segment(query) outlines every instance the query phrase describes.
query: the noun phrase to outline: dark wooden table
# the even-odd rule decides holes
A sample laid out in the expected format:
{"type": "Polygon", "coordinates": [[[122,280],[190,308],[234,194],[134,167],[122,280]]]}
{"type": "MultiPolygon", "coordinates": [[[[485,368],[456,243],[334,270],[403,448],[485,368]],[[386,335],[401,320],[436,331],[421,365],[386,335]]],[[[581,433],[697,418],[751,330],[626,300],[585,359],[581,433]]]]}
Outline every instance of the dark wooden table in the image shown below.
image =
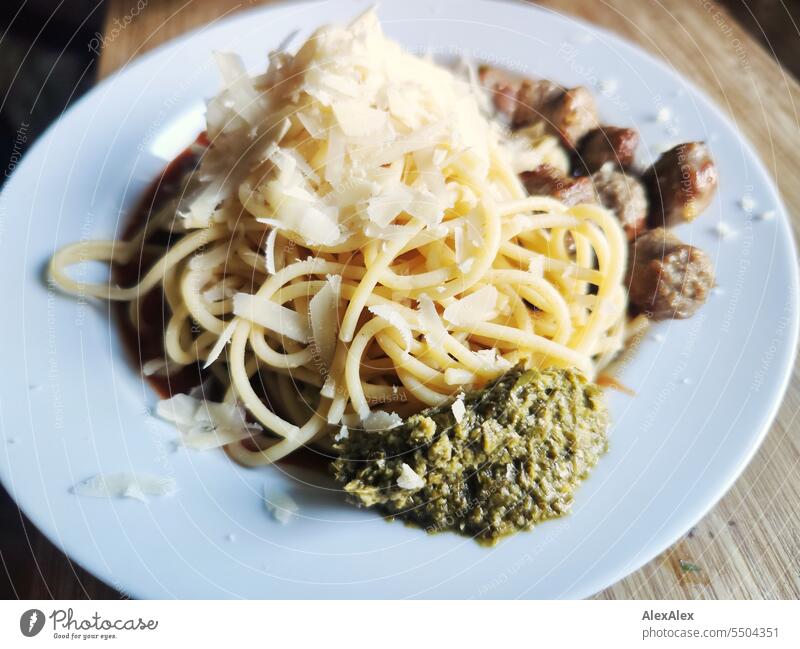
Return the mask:
{"type": "MultiPolygon", "coordinates": [[[[780,52],[796,65],[800,37],[784,5],[770,0],[769,21],[773,28],[781,21],[786,27],[778,41],[770,41],[751,9],[760,3],[729,2],[752,30],[752,37],[726,9],[708,0],[546,0],[540,4],[564,13],[576,15],[612,30],[658,55],[706,90],[733,119],[756,146],[776,180],[792,215],[796,236],[800,225],[800,184],[795,180],[800,166],[800,128],[798,121],[799,85],[774,59],[780,52]]],[[[799,598],[800,592],[800,447],[797,434],[800,409],[800,376],[796,368],[787,396],[769,436],[752,463],[723,500],[689,534],[652,562],[598,595],[603,598],[799,598]],[[702,572],[690,574],[681,570],[681,560],[698,564],[702,572]]],[[[74,565],[21,516],[6,493],[0,494],[0,552],[9,579],[0,594],[6,597],[39,598],[117,598],[122,596],[74,565]]],[[[105,48],[98,62],[98,77],[107,76],[141,53],[190,29],[256,3],[237,0],[163,0],[151,3],[105,48]]],[[[130,13],[131,0],[111,0],[105,25],[109,28],[130,13]]]]}

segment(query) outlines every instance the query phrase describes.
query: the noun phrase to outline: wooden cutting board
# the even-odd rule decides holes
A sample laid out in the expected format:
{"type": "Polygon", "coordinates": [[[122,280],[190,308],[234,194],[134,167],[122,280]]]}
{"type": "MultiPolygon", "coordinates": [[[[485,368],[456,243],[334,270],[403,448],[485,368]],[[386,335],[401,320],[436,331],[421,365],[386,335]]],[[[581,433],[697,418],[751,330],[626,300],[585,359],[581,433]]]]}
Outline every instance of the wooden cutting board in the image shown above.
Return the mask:
{"type": "MultiPolygon", "coordinates": [[[[641,569],[596,596],[600,598],[800,598],[800,445],[797,416],[800,411],[800,379],[796,365],[792,382],[777,419],[757,456],[724,499],[683,539],[641,569]],[[687,570],[687,562],[698,567],[699,571],[687,570]]],[[[796,101],[800,100],[800,85],[772,60],[770,53],[748,36],[726,11],[709,0],[547,0],[539,4],[554,11],[578,16],[622,35],[660,57],[707,92],[753,142],[779,186],[791,214],[795,233],[800,223],[800,186],[795,177],[800,169],[800,134],[796,101]]],[[[151,3],[136,16],[131,16],[131,0],[110,0],[105,34],[109,38],[99,60],[99,76],[107,76],[140,54],[188,30],[219,19],[231,13],[258,3],[232,0],[163,0],[151,3]]],[[[53,595],[65,597],[113,597],[115,593],[77,571],[52,546],[39,544],[43,577],[53,595]]]]}

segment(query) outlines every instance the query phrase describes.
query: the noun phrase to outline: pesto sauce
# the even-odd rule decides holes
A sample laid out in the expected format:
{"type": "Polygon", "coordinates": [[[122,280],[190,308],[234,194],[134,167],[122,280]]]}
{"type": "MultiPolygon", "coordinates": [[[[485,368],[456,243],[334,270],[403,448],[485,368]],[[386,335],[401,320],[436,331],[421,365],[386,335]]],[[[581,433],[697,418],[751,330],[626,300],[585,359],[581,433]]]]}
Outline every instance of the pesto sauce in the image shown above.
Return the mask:
{"type": "Polygon", "coordinates": [[[390,516],[398,516],[432,532],[453,530],[490,544],[503,536],[530,528],[540,522],[563,515],[569,510],[575,489],[606,450],[608,417],[599,388],[572,369],[525,370],[519,365],[483,389],[464,395],[465,415],[457,423],[450,404],[429,408],[406,419],[401,426],[375,433],[353,428],[335,447],[340,455],[331,465],[336,478],[344,487],[349,501],[359,506],[377,506],[390,516]],[[405,463],[424,480],[424,486],[410,489],[397,486],[405,463]]]}

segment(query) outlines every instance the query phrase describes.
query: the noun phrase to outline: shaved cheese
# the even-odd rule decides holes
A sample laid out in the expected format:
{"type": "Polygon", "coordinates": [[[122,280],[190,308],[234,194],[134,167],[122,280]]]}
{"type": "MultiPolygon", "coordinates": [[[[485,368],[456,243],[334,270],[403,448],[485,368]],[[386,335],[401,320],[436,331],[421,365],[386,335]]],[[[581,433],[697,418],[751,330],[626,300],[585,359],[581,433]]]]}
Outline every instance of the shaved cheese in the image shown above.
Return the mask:
{"type": "Polygon", "coordinates": [[[664,123],[670,121],[672,118],[672,110],[666,106],[662,106],[657,112],[655,118],[656,122],[664,123]]]}
{"type": "Polygon", "coordinates": [[[207,227],[211,222],[213,214],[228,193],[227,184],[223,178],[211,178],[207,184],[193,187],[188,190],[179,202],[179,206],[176,211],[178,216],[182,218],[184,227],[191,228],[200,228],[207,227]]]}
{"type": "Polygon", "coordinates": [[[276,271],[275,260],[275,246],[278,232],[277,228],[273,228],[268,235],[265,244],[265,263],[266,269],[269,274],[274,275],[276,271]]]}
{"type": "Polygon", "coordinates": [[[253,433],[263,430],[259,424],[247,422],[242,408],[235,404],[213,402],[196,398],[185,394],[176,394],[170,399],[160,401],[156,407],[157,415],[175,424],[181,434],[180,442],[184,446],[197,450],[206,450],[222,446],[251,437],[253,433]]]}
{"type": "MultiPolygon", "coordinates": [[[[290,232],[294,241],[310,247],[333,246],[347,239],[354,215],[380,229],[391,225],[404,213],[434,229],[458,202],[477,205],[477,196],[466,186],[489,186],[488,161],[500,138],[480,109],[487,99],[470,67],[471,84],[429,60],[418,58],[384,36],[374,11],[370,11],[346,27],[326,26],[317,31],[293,56],[286,53],[270,54],[268,69],[261,75],[249,77],[241,60],[233,54],[216,53],[224,88],[208,103],[207,130],[214,144],[204,150],[200,165],[181,199],[178,212],[187,228],[207,227],[215,222],[241,220],[238,198],[249,217],[274,220],[274,229],[290,232]]],[[[276,235],[273,229],[267,236],[264,261],[270,275],[277,270],[276,235]]],[[[379,230],[376,236],[387,241],[397,233],[379,230]]]]}
{"type": "Polygon", "coordinates": [[[338,319],[337,315],[340,297],[341,285],[341,276],[337,275],[328,276],[324,287],[309,301],[309,314],[314,344],[321,360],[327,368],[331,367],[336,345],[338,326],[338,319]]]}
{"type": "Polygon", "coordinates": [[[498,291],[493,285],[487,285],[465,297],[455,301],[446,307],[443,315],[446,320],[457,326],[470,326],[487,320],[490,314],[495,308],[498,296],[498,291]]]}
{"type": "Polygon", "coordinates": [[[413,336],[411,327],[398,308],[390,304],[371,305],[368,309],[371,313],[387,322],[399,332],[404,342],[406,351],[410,348],[413,336]]]}
{"type": "Polygon", "coordinates": [[[430,226],[435,225],[441,221],[443,217],[445,206],[441,200],[430,191],[423,189],[418,189],[414,194],[409,204],[406,209],[408,213],[424,222],[430,226]]]}
{"type": "Polygon", "coordinates": [[[342,425],[340,429],[334,437],[334,441],[338,442],[349,438],[349,430],[346,425],[342,425]]]}
{"type": "Polygon", "coordinates": [[[204,451],[218,448],[253,437],[251,429],[243,428],[234,429],[220,428],[212,431],[204,432],[189,432],[181,437],[181,443],[182,445],[193,450],[204,451]]]}
{"type": "Polygon", "coordinates": [[[733,237],[737,233],[735,229],[731,227],[728,223],[720,220],[720,221],[716,223],[713,229],[718,236],[722,239],[727,239],[733,237]]]}
{"type": "Polygon", "coordinates": [[[406,211],[411,203],[413,196],[411,189],[405,185],[399,183],[394,186],[371,198],[368,202],[366,213],[370,221],[381,227],[388,226],[401,212],[406,211]]]}
{"type": "Polygon", "coordinates": [[[444,326],[432,300],[428,295],[421,295],[418,300],[419,306],[418,312],[421,325],[426,339],[430,345],[437,348],[441,346],[448,334],[444,326]]]}
{"type": "Polygon", "coordinates": [[[417,474],[408,464],[404,463],[401,466],[401,474],[397,480],[397,484],[400,488],[408,490],[417,490],[422,488],[426,485],[424,479],[417,474]]]}
{"type": "Polygon", "coordinates": [[[454,231],[454,239],[455,255],[457,263],[463,263],[467,257],[467,251],[468,249],[466,245],[465,229],[464,225],[458,225],[454,231]]]}
{"type": "Polygon", "coordinates": [[[337,208],[325,204],[297,179],[300,175],[294,173],[292,177],[287,178],[282,175],[266,184],[264,194],[267,204],[275,211],[275,218],[282,227],[298,234],[310,245],[331,245],[340,239],[341,233],[337,220],[337,208]]]}
{"type": "Polygon", "coordinates": [[[313,105],[306,110],[297,112],[295,116],[312,138],[321,140],[326,138],[326,128],[320,113],[313,105]]]}
{"type": "Polygon", "coordinates": [[[307,179],[315,184],[319,184],[321,179],[308,162],[296,149],[291,148],[289,149],[280,149],[284,154],[290,156],[294,161],[301,172],[307,179]]]}
{"type": "Polygon", "coordinates": [[[142,366],[142,371],[143,375],[148,376],[153,375],[167,367],[167,361],[163,359],[157,358],[146,362],[142,366]]]}
{"type": "Polygon", "coordinates": [[[474,263],[475,258],[469,258],[462,262],[458,264],[459,270],[466,274],[470,270],[474,263]]]}
{"type": "Polygon", "coordinates": [[[372,223],[367,223],[364,227],[364,234],[368,237],[385,241],[391,241],[403,236],[407,232],[415,226],[408,226],[388,225],[381,228],[372,223]]]}
{"type": "Polygon", "coordinates": [[[325,398],[332,399],[335,397],[336,386],[336,382],[330,374],[327,374],[325,378],[324,382],[320,390],[320,395],[325,398]]]}
{"type": "Polygon", "coordinates": [[[451,405],[451,410],[456,422],[461,423],[466,413],[466,408],[463,400],[464,396],[461,392],[457,397],[455,401],[451,405]]]}
{"type": "Polygon", "coordinates": [[[98,474],[74,486],[72,490],[77,495],[101,498],[130,498],[146,502],[146,496],[153,496],[157,497],[173,495],[177,490],[175,479],[162,477],[144,473],[140,474],[128,473],[114,473],[112,474],[98,474]]]}
{"type": "Polygon", "coordinates": [[[275,490],[271,490],[265,485],[263,491],[263,499],[265,507],[272,516],[274,520],[282,524],[287,524],[296,515],[299,510],[297,503],[285,491],[275,490]]]}
{"type": "Polygon", "coordinates": [[[156,406],[156,414],[163,419],[179,426],[190,424],[193,420],[199,406],[201,402],[198,400],[185,394],[177,394],[168,399],[159,401],[156,406]]]}
{"type": "Polygon", "coordinates": [[[333,106],[333,112],[343,133],[347,136],[361,138],[386,132],[389,126],[388,114],[382,110],[371,108],[358,101],[338,101],[333,106]]]}
{"type": "Polygon", "coordinates": [[[142,366],[142,373],[144,376],[163,375],[169,375],[182,369],[184,365],[174,362],[169,359],[161,358],[156,358],[145,362],[142,366]]]}
{"type": "Polygon", "coordinates": [[[234,53],[227,52],[215,51],[213,55],[224,84],[229,87],[247,73],[241,57],[234,53]]]}
{"type": "Polygon", "coordinates": [[[332,126],[327,133],[327,150],[325,160],[325,178],[332,186],[336,187],[340,185],[344,170],[345,146],[344,136],[338,128],[332,126]]]}
{"type": "Polygon", "coordinates": [[[487,349],[476,351],[475,354],[486,366],[501,371],[508,369],[513,365],[508,360],[499,355],[498,351],[495,349],[487,349]]]}
{"type": "Polygon", "coordinates": [[[202,369],[207,369],[213,362],[217,360],[225,346],[229,343],[231,338],[238,323],[237,319],[233,318],[225,327],[209,353],[205,363],[202,369]]]}
{"type": "Polygon", "coordinates": [[[214,57],[226,88],[209,102],[208,111],[209,126],[217,126],[213,133],[209,130],[209,135],[214,136],[217,131],[228,132],[241,128],[242,121],[250,126],[254,126],[259,122],[264,105],[259,92],[255,88],[251,79],[247,74],[241,58],[236,54],[225,52],[215,52],[214,57]]]}
{"type": "Polygon", "coordinates": [[[402,424],[402,418],[394,412],[387,412],[379,410],[375,410],[370,412],[366,418],[362,422],[363,429],[369,432],[382,431],[394,428],[402,424]]]}
{"type": "Polygon", "coordinates": [[[408,135],[396,139],[393,143],[385,145],[376,151],[373,156],[364,160],[364,166],[377,167],[390,163],[417,150],[429,147],[433,143],[438,143],[442,141],[447,131],[447,126],[445,122],[441,121],[421,128],[408,135]]]}
{"type": "Polygon", "coordinates": [[[233,310],[234,314],[293,340],[303,343],[309,342],[312,337],[311,328],[305,317],[294,311],[267,299],[244,293],[236,293],[233,299],[233,310]]]}

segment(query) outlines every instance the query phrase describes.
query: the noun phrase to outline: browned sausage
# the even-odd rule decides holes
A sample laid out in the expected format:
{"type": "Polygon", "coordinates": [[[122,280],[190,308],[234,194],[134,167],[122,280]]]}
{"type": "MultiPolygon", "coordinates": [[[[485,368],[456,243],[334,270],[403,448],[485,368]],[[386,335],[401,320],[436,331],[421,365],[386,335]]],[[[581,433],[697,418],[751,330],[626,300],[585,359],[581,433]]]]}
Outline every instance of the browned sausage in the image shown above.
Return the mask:
{"type": "Polygon", "coordinates": [[[610,126],[604,126],[591,130],[579,143],[579,162],[590,174],[597,171],[607,163],[623,169],[629,168],[633,163],[636,149],[639,142],[639,134],[635,129],[610,126]]]}
{"type": "Polygon", "coordinates": [[[499,69],[483,64],[479,69],[479,78],[483,86],[489,90],[496,110],[512,121],[518,105],[517,96],[523,83],[523,79],[499,69]]]}
{"type": "Polygon", "coordinates": [[[698,248],[682,243],[678,237],[663,228],[656,228],[638,237],[632,247],[627,280],[630,303],[655,320],[674,318],[689,318],[704,303],[715,282],[712,265],[705,253],[698,248]]]}
{"type": "Polygon", "coordinates": [[[583,136],[598,125],[596,104],[592,93],[584,87],[565,89],[548,80],[542,79],[538,80],[524,79],[489,66],[480,66],[479,71],[480,81],[491,91],[494,104],[496,109],[510,119],[512,127],[519,128],[539,122],[545,123],[550,131],[561,137],[565,144],[574,148],[583,136]]]}
{"type": "Polygon", "coordinates": [[[555,197],[566,205],[570,206],[582,203],[595,203],[595,195],[591,180],[587,177],[571,177],[563,175],[560,171],[545,163],[532,171],[524,172],[519,176],[530,195],[542,195],[555,197]]]}
{"type": "Polygon", "coordinates": [[[645,188],[636,177],[608,167],[604,167],[591,176],[592,181],[599,203],[614,213],[624,228],[629,241],[634,239],[645,230],[648,204],[645,188]]]}
{"type": "Polygon", "coordinates": [[[665,226],[669,227],[694,220],[710,203],[716,191],[718,180],[715,164],[706,145],[700,141],[681,144],[666,152],[646,171],[643,177],[649,193],[651,209],[650,220],[651,227],[665,226]]]}
{"type": "Polygon", "coordinates": [[[591,130],[598,126],[598,113],[594,97],[588,89],[579,86],[565,91],[558,96],[549,100],[545,105],[544,115],[549,127],[560,135],[565,144],[574,149],[582,138],[591,130]]]}
{"type": "Polygon", "coordinates": [[[518,105],[513,116],[512,123],[513,127],[523,127],[541,121],[546,123],[550,122],[551,104],[564,95],[565,89],[548,80],[527,80],[522,80],[517,96],[518,105]]]}

